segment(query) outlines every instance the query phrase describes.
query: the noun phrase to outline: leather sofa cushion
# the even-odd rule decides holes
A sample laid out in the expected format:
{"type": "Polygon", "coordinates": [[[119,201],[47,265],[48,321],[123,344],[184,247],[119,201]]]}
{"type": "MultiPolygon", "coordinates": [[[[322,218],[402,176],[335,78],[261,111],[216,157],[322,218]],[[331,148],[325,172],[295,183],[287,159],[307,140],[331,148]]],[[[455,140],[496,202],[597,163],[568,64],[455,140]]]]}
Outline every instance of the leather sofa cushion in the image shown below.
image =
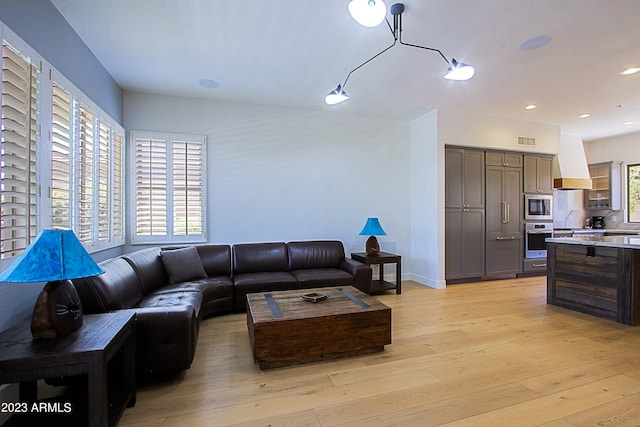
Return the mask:
{"type": "Polygon", "coordinates": [[[341,262],[345,257],[344,248],[341,241],[306,241],[302,242],[288,242],[289,270],[307,269],[328,268],[339,268],[341,262]]]}
{"type": "Polygon", "coordinates": [[[203,297],[202,293],[188,289],[175,289],[173,290],[164,288],[158,292],[152,292],[144,296],[137,305],[139,307],[174,307],[187,306],[192,307],[198,318],[203,297]]]}
{"type": "Polygon", "coordinates": [[[127,260],[133,268],[137,275],[141,285],[143,294],[147,294],[155,289],[165,285],[168,283],[167,273],[160,257],[160,248],[149,248],[133,252],[122,256],[123,259],[127,260]]]}
{"type": "Polygon", "coordinates": [[[308,289],[309,288],[335,286],[347,286],[352,285],[354,281],[354,277],[350,274],[340,269],[328,268],[322,268],[318,269],[310,269],[294,270],[290,273],[297,279],[300,288],[308,289]]]}
{"type": "Polygon", "coordinates": [[[206,278],[207,276],[197,250],[193,247],[182,248],[169,250],[160,250],[160,257],[167,273],[169,283],[173,284],[206,278]]]}
{"type": "Polygon", "coordinates": [[[221,276],[231,276],[231,247],[228,245],[213,245],[210,244],[206,245],[200,245],[195,247],[199,255],[203,266],[206,272],[208,277],[221,276]]]}
{"type": "Polygon", "coordinates": [[[112,258],[98,264],[106,272],[100,275],[82,279],[75,279],[73,282],[81,298],[83,309],[86,313],[108,312],[114,310],[131,308],[135,306],[142,297],[142,291],[136,273],[128,262],[121,258],[112,258]]]}
{"type": "Polygon", "coordinates": [[[282,271],[280,272],[269,272],[249,273],[239,274],[234,276],[234,310],[239,312],[246,311],[246,294],[251,293],[286,290],[298,289],[297,279],[288,272],[282,271]]]}
{"type": "Polygon", "coordinates": [[[238,244],[233,246],[234,254],[234,274],[265,272],[283,272],[288,271],[287,245],[282,242],[274,242],[272,243],[260,243],[238,244]]]}

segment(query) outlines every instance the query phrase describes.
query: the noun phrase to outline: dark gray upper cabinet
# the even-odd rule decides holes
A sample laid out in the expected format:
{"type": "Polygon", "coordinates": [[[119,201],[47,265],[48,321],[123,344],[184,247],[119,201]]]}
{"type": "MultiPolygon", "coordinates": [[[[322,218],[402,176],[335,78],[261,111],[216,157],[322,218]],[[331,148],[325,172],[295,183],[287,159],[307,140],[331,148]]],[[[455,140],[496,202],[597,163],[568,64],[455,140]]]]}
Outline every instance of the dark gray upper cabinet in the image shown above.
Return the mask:
{"type": "Polygon", "coordinates": [[[553,194],[553,180],[552,171],[553,157],[549,156],[524,154],[524,193],[536,193],[553,194]]]}
{"type": "Polygon", "coordinates": [[[523,155],[520,153],[504,152],[500,152],[486,151],[486,166],[497,166],[515,168],[523,168],[523,155]]]}
{"type": "Polygon", "coordinates": [[[485,199],[484,191],[485,191],[484,171],[485,163],[484,151],[470,149],[454,148],[446,148],[445,157],[445,207],[450,208],[483,208],[485,199]]]}

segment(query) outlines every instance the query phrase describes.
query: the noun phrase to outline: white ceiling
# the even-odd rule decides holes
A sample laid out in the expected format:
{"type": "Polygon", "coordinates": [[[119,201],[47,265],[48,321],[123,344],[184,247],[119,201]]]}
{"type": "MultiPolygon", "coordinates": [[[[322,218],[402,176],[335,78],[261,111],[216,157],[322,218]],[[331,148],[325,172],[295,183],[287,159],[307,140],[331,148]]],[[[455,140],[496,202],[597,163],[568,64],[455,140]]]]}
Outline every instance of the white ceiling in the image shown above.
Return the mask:
{"type": "Polygon", "coordinates": [[[351,99],[333,107],[325,106],[323,97],[345,79],[348,72],[394,42],[387,24],[372,29],[359,26],[347,12],[347,0],[50,0],[124,90],[331,111],[353,114],[409,118],[435,108],[456,108],[493,116],[559,125],[565,133],[576,134],[587,140],[640,130],[640,74],[623,77],[618,72],[630,66],[640,66],[640,0],[405,0],[402,41],[440,49],[446,57],[473,64],[477,74],[467,82],[454,82],[441,79],[448,65],[437,53],[398,45],[352,74],[346,87],[351,99]],[[529,37],[547,34],[552,40],[539,50],[523,51],[518,46],[529,37]],[[203,78],[218,81],[221,87],[207,90],[197,83],[203,78]],[[529,102],[539,105],[535,111],[524,111],[529,102]],[[589,119],[578,119],[580,113],[592,113],[589,119]],[[634,125],[622,124],[633,119],[634,125]]]}

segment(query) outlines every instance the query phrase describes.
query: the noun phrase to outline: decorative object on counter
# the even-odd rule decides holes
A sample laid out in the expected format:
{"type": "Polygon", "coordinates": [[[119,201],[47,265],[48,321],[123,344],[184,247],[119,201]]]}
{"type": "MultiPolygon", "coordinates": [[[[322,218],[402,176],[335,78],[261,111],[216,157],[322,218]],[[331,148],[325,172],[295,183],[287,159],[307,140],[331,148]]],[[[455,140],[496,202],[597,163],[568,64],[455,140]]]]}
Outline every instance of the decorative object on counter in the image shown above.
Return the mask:
{"type": "Polygon", "coordinates": [[[380,251],[380,247],[376,237],[374,236],[381,235],[386,235],[386,233],[381,226],[378,218],[372,218],[368,218],[366,223],[359,235],[367,235],[371,236],[367,240],[365,246],[365,250],[368,255],[377,255],[380,251]]]}
{"type": "Polygon", "coordinates": [[[48,282],[36,300],[31,323],[32,338],[52,339],[68,335],[83,325],[82,308],[78,294],[70,279],[74,279],[94,276],[104,273],[91,257],[71,230],[43,230],[18,258],[0,276],[0,282],[30,283],[35,282],[48,282]]]}
{"type": "Polygon", "coordinates": [[[604,229],[605,227],[605,221],[603,216],[593,216],[591,219],[592,223],[592,227],[595,229],[604,229]]]}

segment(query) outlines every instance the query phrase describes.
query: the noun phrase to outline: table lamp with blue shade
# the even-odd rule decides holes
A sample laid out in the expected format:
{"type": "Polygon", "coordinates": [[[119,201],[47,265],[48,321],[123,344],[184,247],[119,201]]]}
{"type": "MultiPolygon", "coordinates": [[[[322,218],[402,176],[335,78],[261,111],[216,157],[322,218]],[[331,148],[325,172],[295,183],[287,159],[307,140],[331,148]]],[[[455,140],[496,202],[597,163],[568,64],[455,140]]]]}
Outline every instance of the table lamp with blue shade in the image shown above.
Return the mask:
{"type": "Polygon", "coordinates": [[[34,338],[50,339],[68,335],[82,326],[82,308],[78,294],[70,279],[89,277],[105,273],[91,257],[71,230],[43,230],[11,265],[0,274],[0,282],[48,282],[36,300],[31,323],[31,331],[34,338]]]}
{"type": "Polygon", "coordinates": [[[367,235],[371,236],[367,240],[365,246],[365,250],[368,255],[377,255],[380,251],[379,244],[377,240],[376,235],[386,235],[386,233],[381,226],[378,218],[373,218],[369,217],[364,227],[358,235],[367,235]]]}

